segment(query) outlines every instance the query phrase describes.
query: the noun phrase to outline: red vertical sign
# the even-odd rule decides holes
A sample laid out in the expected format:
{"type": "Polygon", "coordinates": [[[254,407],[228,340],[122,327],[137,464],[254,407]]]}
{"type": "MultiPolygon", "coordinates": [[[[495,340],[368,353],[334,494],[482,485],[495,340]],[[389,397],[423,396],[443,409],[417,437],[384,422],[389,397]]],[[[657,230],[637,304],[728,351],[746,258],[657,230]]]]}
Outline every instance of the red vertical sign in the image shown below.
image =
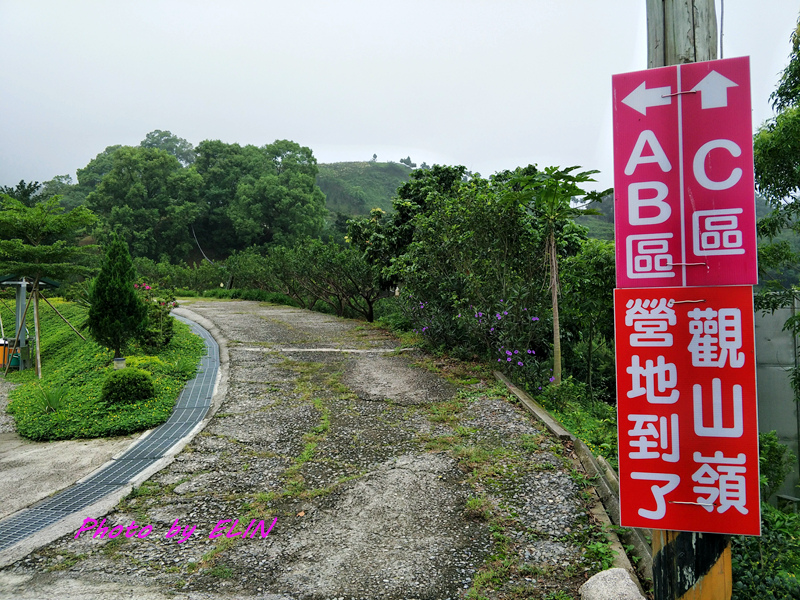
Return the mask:
{"type": "Polygon", "coordinates": [[[616,265],[618,287],[736,285],[757,283],[756,245],[749,70],[748,57],[680,65],[613,76],[616,265]]]}
{"type": "Polygon", "coordinates": [[[717,533],[759,535],[760,527],[759,469],[752,289],[748,286],[703,288],[644,288],[615,290],[615,316],[621,515],[622,526],[717,533]]]}

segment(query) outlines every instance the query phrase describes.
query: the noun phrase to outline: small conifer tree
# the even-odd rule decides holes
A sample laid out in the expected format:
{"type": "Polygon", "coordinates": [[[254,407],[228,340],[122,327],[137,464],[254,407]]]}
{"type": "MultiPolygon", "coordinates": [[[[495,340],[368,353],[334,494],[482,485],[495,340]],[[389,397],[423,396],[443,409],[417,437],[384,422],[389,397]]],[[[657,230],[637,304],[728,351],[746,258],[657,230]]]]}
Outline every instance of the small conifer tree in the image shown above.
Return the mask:
{"type": "Polygon", "coordinates": [[[128,339],[138,334],[145,328],[147,319],[147,309],[135,292],[134,287],[135,271],[126,243],[115,236],[107,251],[101,270],[91,287],[90,292],[89,328],[92,335],[98,343],[114,350],[114,358],[121,358],[121,352],[128,339]]]}

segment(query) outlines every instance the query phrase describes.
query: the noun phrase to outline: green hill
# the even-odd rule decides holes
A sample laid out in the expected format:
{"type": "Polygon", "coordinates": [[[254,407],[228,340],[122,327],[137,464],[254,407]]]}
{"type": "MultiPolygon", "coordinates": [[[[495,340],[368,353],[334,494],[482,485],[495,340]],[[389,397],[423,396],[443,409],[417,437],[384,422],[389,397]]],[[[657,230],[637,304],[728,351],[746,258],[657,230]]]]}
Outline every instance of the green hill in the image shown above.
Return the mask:
{"type": "Polygon", "coordinates": [[[409,180],[411,169],[398,163],[364,162],[342,162],[318,165],[317,183],[326,196],[326,206],[330,211],[351,215],[367,215],[372,208],[380,208],[388,212],[391,208],[391,200],[396,194],[397,188],[409,180]]]}

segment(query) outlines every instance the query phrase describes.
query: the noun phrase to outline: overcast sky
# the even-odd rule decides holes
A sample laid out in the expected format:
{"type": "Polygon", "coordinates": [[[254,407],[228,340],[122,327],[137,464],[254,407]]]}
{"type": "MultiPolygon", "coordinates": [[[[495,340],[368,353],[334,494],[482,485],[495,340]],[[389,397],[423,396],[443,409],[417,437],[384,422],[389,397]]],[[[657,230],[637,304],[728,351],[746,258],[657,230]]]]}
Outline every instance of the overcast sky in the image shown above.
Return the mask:
{"type": "MultiPolygon", "coordinates": [[[[137,145],[152,129],[168,130],[196,145],[204,139],[260,145],[287,138],[311,148],[319,162],[369,160],[375,152],[381,162],[410,156],[416,163],[462,164],[486,177],[499,170],[532,163],[600,169],[599,187],[612,187],[611,75],[646,68],[645,0],[368,0],[81,1],[0,0],[0,184],[7,185],[74,173],[110,144],[137,145]]],[[[724,57],[751,56],[754,129],[773,114],[767,102],[790,53],[789,39],[800,10],[797,0],[724,0],[724,57]]]]}

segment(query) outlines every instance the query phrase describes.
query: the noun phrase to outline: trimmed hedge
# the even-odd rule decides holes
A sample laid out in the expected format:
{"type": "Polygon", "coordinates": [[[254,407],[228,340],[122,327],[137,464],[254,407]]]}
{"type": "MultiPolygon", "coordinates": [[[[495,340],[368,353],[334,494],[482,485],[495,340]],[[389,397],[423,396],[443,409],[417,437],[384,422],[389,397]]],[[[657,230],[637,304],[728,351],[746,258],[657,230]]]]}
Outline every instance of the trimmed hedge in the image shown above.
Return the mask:
{"type": "Polygon", "coordinates": [[[151,375],[142,369],[128,367],[113,371],[106,379],[101,390],[101,399],[108,407],[138,403],[154,398],[156,394],[154,383],[151,375]]]}

